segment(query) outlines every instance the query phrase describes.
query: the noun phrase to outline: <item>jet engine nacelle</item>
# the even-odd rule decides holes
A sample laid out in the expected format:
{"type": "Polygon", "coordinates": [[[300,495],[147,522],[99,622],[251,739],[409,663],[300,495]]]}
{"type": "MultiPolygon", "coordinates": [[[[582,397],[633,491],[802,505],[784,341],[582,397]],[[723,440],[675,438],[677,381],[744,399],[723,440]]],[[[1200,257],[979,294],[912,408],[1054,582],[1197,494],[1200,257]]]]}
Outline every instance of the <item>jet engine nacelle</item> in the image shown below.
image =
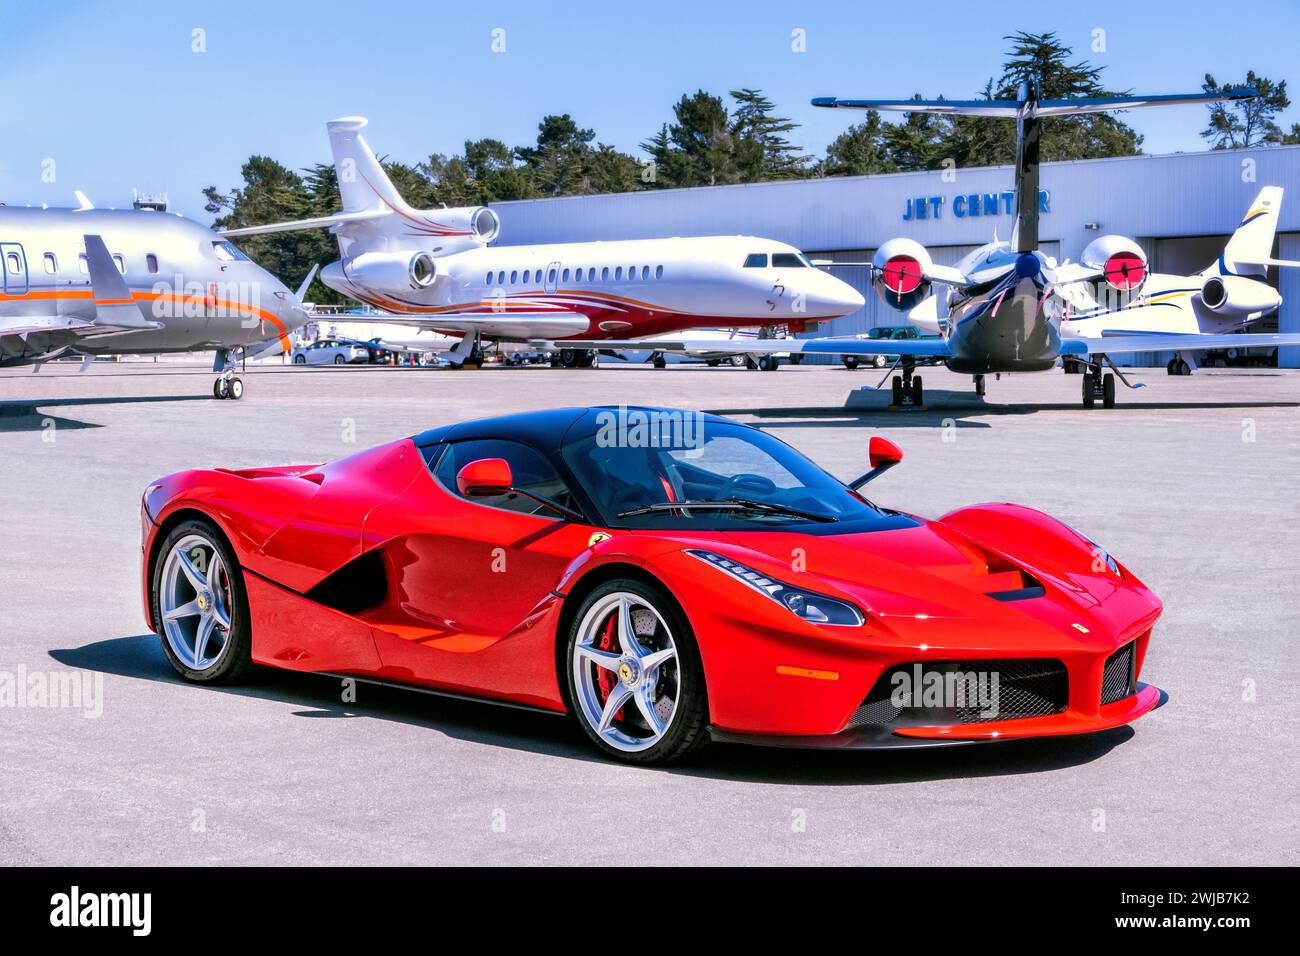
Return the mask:
{"type": "Polygon", "coordinates": [[[496,213],[488,207],[439,208],[419,211],[413,217],[414,221],[408,227],[411,231],[434,239],[445,238],[454,246],[466,243],[485,245],[496,238],[500,230],[500,221],[496,213]]]}
{"type": "Polygon", "coordinates": [[[901,311],[909,310],[922,301],[930,294],[931,283],[925,276],[932,266],[932,259],[925,247],[914,240],[906,238],[896,238],[887,241],[878,248],[873,258],[873,288],[884,303],[901,311]]]}
{"type": "Polygon", "coordinates": [[[337,288],[331,280],[339,280],[374,291],[398,293],[423,289],[432,285],[437,276],[437,263],[433,255],[425,251],[409,252],[367,252],[326,266],[322,273],[322,280],[333,288],[337,288]]]}
{"type": "Polygon", "coordinates": [[[1217,314],[1233,317],[1243,317],[1258,313],[1264,313],[1280,306],[1282,300],[1279,292],[1262,281],[1240,276],[1215,276],[1206,280],[1202,288],[1201,298],[1204,305],[1217,314]]]}
{"type": "Polygon", "coordinates": [[[1102,270],[1105,281],[1114,289],[1125,292],[1137,293],[1146,280],[1148,265],[1146,254],[1134,240],[1121,235],[1105,235],[1091,242],[1084,250],[1081,260],[1087,266],[1102,270]]]}

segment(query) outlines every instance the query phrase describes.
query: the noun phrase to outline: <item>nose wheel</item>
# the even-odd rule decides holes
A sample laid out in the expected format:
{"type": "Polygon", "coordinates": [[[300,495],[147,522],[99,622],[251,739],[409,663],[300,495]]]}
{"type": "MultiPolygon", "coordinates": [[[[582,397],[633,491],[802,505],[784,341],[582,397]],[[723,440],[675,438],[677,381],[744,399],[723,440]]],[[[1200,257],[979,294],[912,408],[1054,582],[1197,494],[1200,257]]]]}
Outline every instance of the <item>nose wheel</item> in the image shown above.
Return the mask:
{"type": "Polygon", "coordinates": [[[241,398],[244,392],[244,386],[242,380],[235,374],[233,369],[229,369],[221,374],[214,382],[213,391],[214,399],[230,399],[237,400],[241,398]]]}
{"type": "Polygon", "coordinates": [[[1083,408],[1093,408],[1097,400],[1101,400],[1104,408],[1115,408],[1115,375],[1110,372],[1103,373],[1099,366],[1085,371],[1082,384],[1082,394],[1083,408]]]}

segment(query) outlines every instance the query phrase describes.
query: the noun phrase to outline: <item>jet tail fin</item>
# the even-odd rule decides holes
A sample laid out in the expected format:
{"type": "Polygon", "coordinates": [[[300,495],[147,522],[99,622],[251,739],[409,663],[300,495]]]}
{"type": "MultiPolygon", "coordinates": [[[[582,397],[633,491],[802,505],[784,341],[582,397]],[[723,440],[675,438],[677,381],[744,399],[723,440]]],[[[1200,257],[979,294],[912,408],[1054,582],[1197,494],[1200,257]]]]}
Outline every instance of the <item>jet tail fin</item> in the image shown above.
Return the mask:
{"type": "Polygon", "coordinates": [[[396,189],[361,133],[368,121],[362,117],[346,117],[327,122],[327,129],[335,164],[344,212],[354,212],[378,210],[393,211],[410,211],[408,206],[396,189]]]}
{"type": "Polygon", "coordinates": [[[1264,276],[1269,264],[1278,264],[1271,257],[1284,191],[1281,186],[1266,186],[1261,190],[1227,243],[1217,264],[1219,275],[1239,275],[1264,276]]]}

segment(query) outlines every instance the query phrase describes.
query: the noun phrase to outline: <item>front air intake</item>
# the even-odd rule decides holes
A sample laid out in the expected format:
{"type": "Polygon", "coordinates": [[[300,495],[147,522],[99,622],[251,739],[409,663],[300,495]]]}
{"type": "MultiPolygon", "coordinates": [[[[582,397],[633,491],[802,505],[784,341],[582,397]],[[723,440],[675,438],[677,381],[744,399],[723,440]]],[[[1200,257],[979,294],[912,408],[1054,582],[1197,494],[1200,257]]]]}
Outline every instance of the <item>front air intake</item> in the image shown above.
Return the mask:
{"type": "Polygon", "coordinates": [[[1136,691],[1136,664],[1135,642],[1130,642],[1109,657],[1104,665],[1101,699],[1101,705],[1113,703],[1133,695],[1136,691]]]}
{"type": "Polygon", "coordinates": [[[992,659],[985,660],[909,663],[889,668],[878,680],[848,722],[847,728],[870,726],[939,726],[982,723],[1040,717],[1062,712],[1068,704],[1069,682],[1066,666],[1058,659],[992,659]],[[919,684],[919,695],[908,697],[919,684]],[[996,698],[991,696],[996,685],[996,698]]]}

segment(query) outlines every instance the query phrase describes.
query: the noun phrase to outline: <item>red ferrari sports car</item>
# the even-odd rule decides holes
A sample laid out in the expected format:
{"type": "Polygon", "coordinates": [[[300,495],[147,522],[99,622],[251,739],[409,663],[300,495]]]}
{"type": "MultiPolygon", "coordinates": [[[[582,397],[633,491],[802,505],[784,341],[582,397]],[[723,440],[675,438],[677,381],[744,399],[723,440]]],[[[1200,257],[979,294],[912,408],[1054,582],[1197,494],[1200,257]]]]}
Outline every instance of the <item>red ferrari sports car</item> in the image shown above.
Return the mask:
{"type": "Polygon", "coordinates": [[[857,490],[902,458],[896,446],[879,436],[870,443],[871,470],[847,486],[766,432],[717,417],[663,409],[610,407],[547,410],[441,427],[323,465],[185,471],[151,483],[143,497],[143,583],[147,618],[173,668],[188,681],[212,683],[239,679],[255,664],[325,673],[573,715],[590,740],[608,755],[643,764],[681,759],[709,739],[803,747],[912,747],[1098,731],[1132,721],[1161,703],[1162,692],[1137,680],[1161,602],[1133,574],[1088,538],[1042,512],[1011,504],[976,505],[930,520],[876,506],[857,490]]]}

